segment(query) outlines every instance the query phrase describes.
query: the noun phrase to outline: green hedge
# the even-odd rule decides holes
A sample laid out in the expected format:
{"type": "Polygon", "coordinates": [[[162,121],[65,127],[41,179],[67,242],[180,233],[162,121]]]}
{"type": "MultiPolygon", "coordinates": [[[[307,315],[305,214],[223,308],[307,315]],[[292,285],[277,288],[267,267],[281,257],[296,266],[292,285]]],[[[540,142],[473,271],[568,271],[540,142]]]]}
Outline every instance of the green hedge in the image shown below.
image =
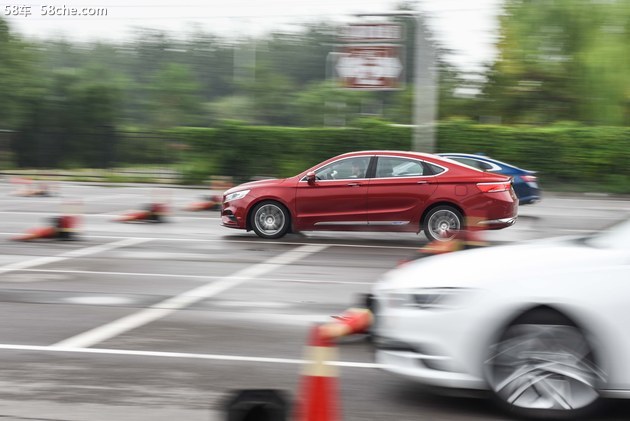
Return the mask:
{"type": "MultiPolygon", "coordinates": [[[[618,193],[630,193],[630,127],[596,127],[573,125],[560,125],[541,128],[481,125],[464,120],[442,121],[438,126],[437,152],[484,153],[489,156],[528,169],[538,171],[543,185],[558,187],[565,190],[578,189],[618,193]]],[[[411,128],[391,125],[377,120],[366,120],[351,128],[302,128],[249,126],[238,122],[227,122],[213,129],[191,128],[178,128],[169,133],[188,146],[186,164],[184,171],[186,182],[197,182],[211,175],[230,175],[240,182],[256,176],[284,177],[294,175],[315,164],[335,155],[351,151],[376,149],[409,150],[411,146],[411,128]]]]}
{"type": "Polygon", "coordinates": [[[354,128],[302,128],[249,126],[235,122],[226,122],[216,128],[211,129],[189,128],[178,128],[170,133],[189,145],[187,164],[184,168],[184,180],[190,182],[201,181],[196,178],[205,171],[197,171],[202,167],[207,169],[206,175],[225,175],[232,176],[238,181],[248,180],[255,176],[286,177],[295,175],[307,168],[333,156],[350,151],[373,149],[409,149],[410,141],[410,131],[378,122],[367,121],[354,128]]]}

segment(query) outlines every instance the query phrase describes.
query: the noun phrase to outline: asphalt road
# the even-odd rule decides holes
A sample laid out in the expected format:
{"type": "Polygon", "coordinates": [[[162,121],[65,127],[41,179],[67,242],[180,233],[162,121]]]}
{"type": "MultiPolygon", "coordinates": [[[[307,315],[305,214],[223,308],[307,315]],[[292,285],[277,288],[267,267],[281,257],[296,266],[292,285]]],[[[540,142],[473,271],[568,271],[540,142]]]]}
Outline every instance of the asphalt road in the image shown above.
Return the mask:
{"type": "MultiPolygon", "coordinates": [[[[304,348],[309,327],[357,303],[358,298],[384,273],[425,243],[424,237],[411,234],[364,233],[310,233],[287,236],[280,241],[263,241],[253,234],[221,228],[218,211],[187,212],[180,209],[209,192],[174,188],[93,186],[67,183],[60,185],[58,197],[14,197],[15,186],[5,181],[0,184],[0,345],[0,419],[17,420],[109,421],[222,420],[225,400],[236,389],[259,388],[284,390],[291,398],[297,394],[304,348]],[[44,223],[78,200],[83,214],[79,241],[13,242],[9,237],[44,223]],[[169,201],[173,213],[165,224],[122,224],[111,221],[116,215],[151,201],[169,201]]],[[[373,363],[373,350],[364,337],[347,338],[339,345],[340,389],[344,420],[491,420],[510,419],[485,399],[440,396],[378,370],[373,363]]],[[[588,232],[608,225],[630,214],[630,201],[601,197],[547,195],[540,204],[522,207],[516,226],[488,234],[488,240],[498,243],[588,232]]],[[[615,420],[619,411],[629,412],[630,406],[619,402],[600,415],[598,419],[615,420]]]]}

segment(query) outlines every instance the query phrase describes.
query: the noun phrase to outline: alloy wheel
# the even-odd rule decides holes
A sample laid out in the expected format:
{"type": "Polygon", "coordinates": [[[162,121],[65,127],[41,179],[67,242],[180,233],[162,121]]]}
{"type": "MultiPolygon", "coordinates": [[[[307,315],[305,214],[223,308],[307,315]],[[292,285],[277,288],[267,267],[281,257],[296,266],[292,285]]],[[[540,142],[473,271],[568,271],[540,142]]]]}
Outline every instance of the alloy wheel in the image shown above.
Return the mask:
{"type": "Polygon", "coordinates": [[[580,410],[593,404],[599,397],[597,386],[603,378],[603,372],[594,364],[592,352],[583,334],[575,326],[538,324],[517,324],[509,327],[501,340],[491,347],[490,357],[486,362],[489,386],[498,398],[511,407],[531,411],[541,411],[568,412],[580,410]]]}

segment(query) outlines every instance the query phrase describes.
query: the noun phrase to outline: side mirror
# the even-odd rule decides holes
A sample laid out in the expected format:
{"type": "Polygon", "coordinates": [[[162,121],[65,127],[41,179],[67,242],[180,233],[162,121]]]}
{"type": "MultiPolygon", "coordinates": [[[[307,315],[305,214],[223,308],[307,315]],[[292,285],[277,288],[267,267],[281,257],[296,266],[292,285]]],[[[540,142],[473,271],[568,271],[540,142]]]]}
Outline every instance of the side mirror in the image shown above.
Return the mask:
{"type": "Polygon", "coordinates": [[[306,179],[309,184],[314,184],[316,180],[316,176],[314,171],[311,171],[306,174],[306,179]]]}

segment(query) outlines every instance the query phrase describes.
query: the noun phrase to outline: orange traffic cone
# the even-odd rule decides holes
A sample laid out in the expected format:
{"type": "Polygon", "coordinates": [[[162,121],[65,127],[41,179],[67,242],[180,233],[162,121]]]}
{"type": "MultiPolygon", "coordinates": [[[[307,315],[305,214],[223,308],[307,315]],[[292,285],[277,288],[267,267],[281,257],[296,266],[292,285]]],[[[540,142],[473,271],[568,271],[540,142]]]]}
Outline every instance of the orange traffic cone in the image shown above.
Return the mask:
{"type": "Polygon", "coordinates": [[[44,227],[37,227],[27,230],[26,233],[12,237],[11,239],[17,241],[30,241],[38,239],[53,239],[70,240],[75,239],[76,228],[78,223],[78,217],[73,215],[63,215],[61,216],[51,218],[51,225],[44,227]]]}
{"type": "Polygon", "coordinates": [[[487,229],[482,225],[483,221],[487,219],[484,211],[479,211],[472,214],[466,218],[466,229],[463,234],[464,248],[475,248],[487,246],[489,244],[485,239],[484,233],[487,229]]]}
{"type": "Polygon", "coordinates": [[[342,313],[341,315],[332,316],[335,322],[325,324],[321,326],[324,335],[329,338],[336,338],[359,333],[366,333],[372,324],[373,318],[372,312],[368,309],[364,308],[350,308],[342,313]]]}
{"type": "Polygon", "coordinates": [[[216,210],[220,210],[222,199],[220,196],[212,196],[206,197],[206,200],[192,203],[184,208],[185,210],[190,211],[216,210]]]}
{"type": "Polygon", "coordinates": [[[449,241],[434,241],[429,243],[420,249],[420,252],[427,255],[434,255],[447,253],[458,250],[462,249],[463,244],[461,239],[456,237],[449,241]]]}
{"type": "Polygon", "coordinates": [[[154,203],[146,206],[144,210],[131,210],[115,218],[114,221],[119,222],[153,222],[157,223],[164,222],[164,218],[168,210],[166,205],[159,203],[154,203]]]}
{"type": "Polygon", "coordinates": [[[23,177],[11,177],[11,183],[16,185],[16,190],[11,194],[18,196],[27,196],[31,195],[32,188],[31,187],[33,180],[23,177]]]}
{"type": "Polygon", "coordinates": [[[337,368],[326,362],[336,359],[336,350],[322,326],[314,326],[311,331],[309,344],[306,350],[307,365],[304,367],[300,393],[297,397],[295,420],[300,421],[340,421],[340,406],[338,402],[338,391],[336,382],[337,368]]]}

